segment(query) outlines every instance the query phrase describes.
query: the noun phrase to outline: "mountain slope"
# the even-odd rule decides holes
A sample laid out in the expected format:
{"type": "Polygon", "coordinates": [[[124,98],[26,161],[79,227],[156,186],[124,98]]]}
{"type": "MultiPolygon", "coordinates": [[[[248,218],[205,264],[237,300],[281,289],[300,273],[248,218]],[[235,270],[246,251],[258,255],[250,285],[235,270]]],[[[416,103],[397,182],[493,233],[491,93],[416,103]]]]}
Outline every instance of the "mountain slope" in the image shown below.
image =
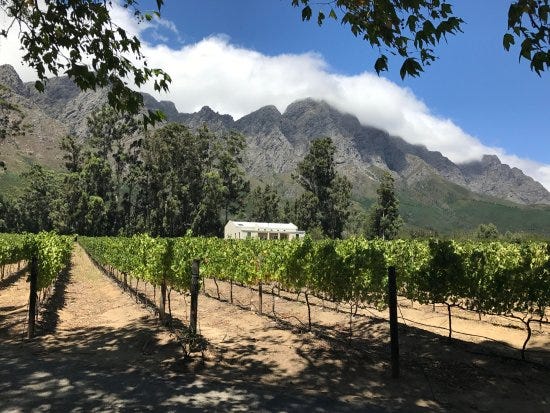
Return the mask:
{"type": "Polygon", "coordinates": [[[216,129],[235,129],[247,136],[249,147],[249,170],[255,174],[283,173],[294,170],[296,163],[306,154],[310,140],[323,136],[331,136],[337,147],[337,160],[341,169],[356,182],[366,178],[373,178],[372,166],[392,171],[398,179],[414,182],[427,174],[434,174],[474,192],[522,204],[550,204],[550,193],[540,184],[517,169],[504,164],[494,155],[486,155],[482,160],[462,165],[455,164],[438,152],[428,150],[422,146],[409,144],[401,138],[392,136],[378,129],[361,125],[356,117],[341,113],[324,102],[307,99],[291,103],[282,115],[274,106],[264,107],[234,122],[228,115],[217,115],[207,106],[197,113],[180,116],[187,124],[194,126],[204,123],[216,125],[216,129]]]}
{"type": "MultiPolygon", "coordinates": [[[[479,161],[457,166],[442,154],[408,142],[378,129],[360,124],[355,116],[342,113],[324,102],[307,99],[294,102],[282,113],[274,106],[263,107],[237,120],[228,115],[218,114],[207,106],[192,114],[179,113],[173,103],[168,101],[159,102],[150,95],[143,95],[148,109],[162,109],[171,121],[181,122],[196,129],[206,123],[213,131],[237,130],[246,136],[247,148],[245,169],[253,181],[269,181],[284,185],[287,196],[293,196],[297,190],[289,176],[307,152],[311,140],[325,136],[331,137],[337,148],[336,160],[339,168],[354,184],[354,199],[367,208],[373,201],[380,174],[390,170],[396,179],[403,216],[412,227],[431,227],[446,232],[474,227],[480,223],[498,222],[501,230],[535,229],[550,235],[550,207],[528,207],[532,204],[550,205],[550,194],[542,185],[515,168],[502,164],[496,156],[488,155],[479,161]]],[[[0,190],[17,183],[16,175],[32,162],[37,162],[53,169],[62,169],[62,155],[59,149],[59,140],[68,132],[84,138],[86,133],[86,117],[106,102],[106,94],[103,90],[82,92],[66,78],[54,78],[49,81],[44,94],[38,94],[31,85],[23,83],[11,66],[0,66],[1,99],[11,106],[2,110],[11,118],[18,120],[20,128],[0,143],[0,158],[7,161],[9,171],[0,177],[0,190]]]]}

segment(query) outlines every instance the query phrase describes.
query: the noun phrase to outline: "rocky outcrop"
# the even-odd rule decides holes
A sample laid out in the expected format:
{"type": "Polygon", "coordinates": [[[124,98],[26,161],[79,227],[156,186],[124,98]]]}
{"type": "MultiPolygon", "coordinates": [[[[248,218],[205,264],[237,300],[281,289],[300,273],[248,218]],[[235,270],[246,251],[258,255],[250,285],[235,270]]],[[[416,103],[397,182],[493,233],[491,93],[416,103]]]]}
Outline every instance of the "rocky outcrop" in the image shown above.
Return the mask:
{"type": "Polygon", "coordinates": [[[542,185],[526,175],[520,170],[501,163],[497,156],[487,154],[481,161],[457,165],[439,152],[429,150],[422,146],[409,144],[400,137],[391,136],[387,132],[361,124],[355,116],[342,113],[324,102],[311,99],[306,99],[291,103],[282,115],[275,106],[266,106],[234,122],[225,115],[220,115],[207,108],[193,114],[180,115],[179,119],[193,127],[206,123],[213,125],[219,130],[235,129],[247,136],[247,170],[256,176],[269,176],[275,173],[290,173],[307,152],[310,141],[316,138],[327,136],[332,138],[337,148],[337,161],[339,169],[351,179],[355,187],[364,179],[376,179],[374,171],[378,169],[390,170],[405,185],[415,183],[437,176],[479,194],[485,195],[522,204],[550,204],[550,194],[542,185]]]}
{"type": "Polygon", "coordinates": [[[11,65],[4,64],[0,66],[0,84],[10,89],[17,94],[21,96],[27,97],[29,95],[29,91],[26,85],[24,84],[15,70],[11,65]]]}
{"type": "Polygon", "coordinates": [[[525,175],[520,169],[503,164],[496,155],[484,155],[482,160],[459,165],[465,179],[468,188],[477,193],[489,194],[495,197],[508,200],[514,202],[526,204],[549,204],[548,192],[541,184],[530,177],[525,175]]]}
{"type": "Polygon", "coordinates": [[[193,129],[201,128],[205,123],[212,132],[220,132],[232,129],[234,126],[234,120],[232,116],[226,114],[224,115],[214,111],[209,106],[204,106],[199,112],[188,114],[183,114],[181,113],[173,120],[182,123],[193,129]]]}

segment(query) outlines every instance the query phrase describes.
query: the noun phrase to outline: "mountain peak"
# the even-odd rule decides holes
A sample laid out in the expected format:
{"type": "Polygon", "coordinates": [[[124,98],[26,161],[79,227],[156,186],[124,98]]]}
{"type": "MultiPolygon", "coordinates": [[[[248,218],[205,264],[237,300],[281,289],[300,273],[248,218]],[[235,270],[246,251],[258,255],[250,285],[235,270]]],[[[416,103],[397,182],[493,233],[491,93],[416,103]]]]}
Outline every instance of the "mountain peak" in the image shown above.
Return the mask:
{"type": "Polygon", "coordinates": [[[288,105],[283,115],[287,117],[294,117],[297,115],[301,115],[307,112],[315,111],[316,112],[322,112],[330,110],[330,106],[324,101],[311,98],[307,98],[295,101],[288,105]]]}
{"type": "Polygon", "coordinates": [[[484,154],[481,160],[481,162],[482,164],[487,165],[501,165],[502,163],[498,157],[497,155],[488,154],[484,154]]]}
{"type": "Polygon", "coordinates": [[[23,96],[27,96],[29,92],[26,86],[22,81],[14,67],[8,64],[0,65],[0,84],[5,86],[12,90],[16,93],[23,96]]]}
{"type": "Polygon", "coordinates": [[[252,113],[259,113],[263,114],[278,117],[282,115],[275,105],[268,105],[262,107],[255,112],[252,113]]]}
{"type": "Polygon", "coordinates": [[[220,114],[209,107],[210,106],[205,105],[196,113],[204,117],[220,116],[220,114]]]}
{"type": "Polygon", "coordinates": [[[259,119],[262,121],[273,121],[277,122],[280,118],[281,114],[275,105],[268,105],[263,107],[241,118],[242,119],[248,119],[250,118],[259,119]]]}

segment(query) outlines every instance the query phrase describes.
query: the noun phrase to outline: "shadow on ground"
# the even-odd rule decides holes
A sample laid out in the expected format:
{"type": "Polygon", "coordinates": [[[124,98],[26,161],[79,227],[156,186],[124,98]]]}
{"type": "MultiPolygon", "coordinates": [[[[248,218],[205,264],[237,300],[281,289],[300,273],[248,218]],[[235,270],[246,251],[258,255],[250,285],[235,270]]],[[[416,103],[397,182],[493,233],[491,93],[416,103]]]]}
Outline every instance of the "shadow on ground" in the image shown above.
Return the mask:
{"type": "MultiPolygon", "coordinates": [[[[215,348],[211,345],[204,358],[199,352],[186,360],[178,340],[166,340],[154,318],[145,316],[121,328],[97,327],[58,332],[29,341],[7,340],[0,341],[0,410],[28,411],[279,411],[329,412],[442,411],[550,411],[549,387],[550,369],[510,358],[484,354],[485,343],[474,344],[458,340],[449,341],[439,335],[412,327],[400,326],[401,376],[398,380],[390,378],[388,328],[383,320],[363,317],[353,320],[354,336],[350,339],[345,331],[336,331],[320,324],[313,324],[314,333],[305,332],[302,327],[278,318],[268,319],[259,330],[225,340],[215,348]],[[302,362],[295,372],[286,371],[273,359],[256,357],[274,346],[287,346],[302,362]],[[292,332],[290,342],[281,340],[281,330],[292,332]]],[[[44,324],[44,331],[56,332],[58,310],[64,306],[69,272],[58,279],[59,284],[49,302],[44,324]]],[[[177,329],[183,329],[183,323],[176,319],[177,329]]]]}
{"type": "Polygon", "coordinates": [[[27,270],[27,266],[24,266],[18,270],[13,272],[6,277],[4,279],[0,280],[0,291],[6,289],[12,285],[19,280],[19,279],[27,270]]]}
{"type": "Polygon", "coordinates": [[[38,335],[55,333],[59,320],[59,311],[65,306],[66,300],[66,294],[68,285],[71,275],[72,266],[70,263],[61,273],[57,278],[53,289],[53,293],[46,301],[43,305],[43,307],[40,312],[40,317],[38,323],[38,329],[37,333],[38,335]]]}
{"type": "MultiPolygon", "coordinates": [[[[240,350],[237,357],[230,364],[198,359],[186,363],[173,356],[179,354],[176,342],[165,344],[152,341],[155,325],[145,319],[138,323],[129,325],[121,329],[99,328],[73,331],[58,341],[45,343],[39,339],[29,342],[3,345],[0,357],[0,391],[2,395],[0,406],[5,410],[58,410],[78,407],[83,410],[135,410],[146,411],[171,410],[199,411],[210,410],[222,411],[241,410],[288,410],[335,411],[354,410],[353,406],[323,393],[322,388],[310,393],[299,383],[307,377],[288,378],[276,371],[273,365],[246,359],[247,355],[261,351],[261,344],[252,339],[239,340],[240,350]],[[281,383],[267,384],[261,383],[266,376],[271,380],[280,377],[281,383]]],[[[330,367],[325,374],[337,380],[337,373],[330,367]]]]}
{"type": "MultiPolygon", "coordinates": [[[[482,408],[488,411],[502,410],[502,401],[509,386],[513,385],[528,399],[547,384],[550,376],[547,369],[515,361],[469,353],[460,348],[465,343],[448,343],[437,335],[413,329],[402,333],[402,377],[398,380],[390,379],[387,361],[390,355],[383,343],[374,345],[367,339],[355,340],[353,347],[337,344],[311,349],[307,345],[312,335],[296,335],[297,353],[305,361],[305,367],[297,374],[291,375],[279,369],[275,363],[258,361],[254,356],[265,350],[266,344],[280,344],[271,327],[261,331],[262,339],[240,337],[234,342],[226,342],[232,348],[231,357],[226,358],[219,352],[207,359],[198,356],[184,363],[179,345],[174,341],[162,342],[155,339],[156,322],[148,317],[119,329],[105,328],[78,329],[57,337],[44,337],[26,342],[2,343],[0,354],[0,407],[4,410],[65,410],[78,407],[83,410],[138,411],[231,411],[240,410],[263,411],[308,411],[323,412],[346,411],[465,411],[481,406],[477,395],[485,395],[482,408]],[[462,358],[457,360],[456,352],[461,352],[462,358]]],[[[548,397],[537,393],[531,404],[543,411],[548,405],[548,397]]],[[[374,331],[383,327],[378,323],[366,322],[357,327],[374,331]]]]}

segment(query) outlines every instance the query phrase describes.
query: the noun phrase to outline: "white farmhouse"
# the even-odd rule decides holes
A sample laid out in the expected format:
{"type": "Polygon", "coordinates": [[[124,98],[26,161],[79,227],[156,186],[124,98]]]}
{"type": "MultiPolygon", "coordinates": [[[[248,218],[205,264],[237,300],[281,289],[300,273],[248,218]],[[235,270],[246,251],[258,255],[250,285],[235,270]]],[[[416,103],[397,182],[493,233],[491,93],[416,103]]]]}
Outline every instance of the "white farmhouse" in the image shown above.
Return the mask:
{"type": "Polygon", "coordinates": [[[288,239],[301,238],[305,236],[305,231],[300,231],[297,226],[291,223],[269,223],[251,222],[233,221],[229,220],[225,226],[224,233],[224,238],[229,239],[244,239],[248,238],[271,239],[288,239]]]}

